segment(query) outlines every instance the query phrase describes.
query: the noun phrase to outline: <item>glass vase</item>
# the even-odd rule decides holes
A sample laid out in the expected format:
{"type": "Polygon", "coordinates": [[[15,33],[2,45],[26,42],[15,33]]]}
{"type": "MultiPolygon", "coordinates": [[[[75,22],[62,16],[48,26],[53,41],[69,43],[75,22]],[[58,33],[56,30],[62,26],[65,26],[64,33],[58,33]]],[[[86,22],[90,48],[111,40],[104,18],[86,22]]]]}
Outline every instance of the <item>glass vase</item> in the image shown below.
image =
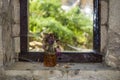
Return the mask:
{"type": "Polygon", "coordinates": [[[45,53],[44,56],[44,66],[49,67],[54,67],[56,64],[56,54],[45,53]]]}

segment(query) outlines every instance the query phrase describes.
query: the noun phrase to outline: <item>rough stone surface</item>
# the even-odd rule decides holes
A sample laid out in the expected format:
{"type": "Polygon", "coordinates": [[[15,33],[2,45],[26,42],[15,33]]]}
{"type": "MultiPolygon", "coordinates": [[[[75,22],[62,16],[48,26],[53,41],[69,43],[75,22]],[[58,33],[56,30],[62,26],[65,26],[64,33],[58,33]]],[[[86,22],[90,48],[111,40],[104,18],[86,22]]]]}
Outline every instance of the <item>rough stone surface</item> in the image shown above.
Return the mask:
{"type": "Polygon", "coordinates": [[[19,37],[20,35],[20,25],[18,24],[14,24],[12,27],[12,36],[15,37],[19,37]]]}
{"type": "Polygon", "coordinates": [[[19,53],[20,51],[20,37],[17,37],[15,38],[14,39],[15,44],[14,42],[15,49],[15,53],[19,53]]]}
{"type": "Polygon", "coordinates": [[[107,46],[108,42],[108,28],[104,25],[105,26],[101,26],[101,52],[104,56],[106,54],[108,45],[107,46]]]}
{"type": "Polygon", "coordinates": [[[110,29],[111,29],[116,32],[120,34],[120,26],[119,28],[120,24],[120,15],[119,17],[120,10],[120,6],[119,8],[120,1],[119,0],[115,0],[114,2],[114,0],[110,0],[110,4],[108,5],[110,5],[109,10],[110,8],[109,13],[109,25],[110,29]]]}
{"type": "MultiPolygon", "coordinates": [[[[79,70],[75,68],[76,69],[70,70],[65,69],[59,70],[54,70],[50,68],[48,68],[45,70],[41,69],[43,70],[32,69],[31,71],[31,66],[32,65],[28,64],[26,70],[5,70],[5,69],[1,71],[1,69],[6,68],[2,66],[5,65],[10,65],[15,62],[14,61],[15,53],[19,53],[20,51],[20,39],[19,35],[20,31],[20,7],[19,0],[0,0],[0,80],[120,80],[120,71],[118,70],[110,70],[105,68],[104,70],[98,69],[100,70],[95,70],[90,66],[89,65],[90,69],[88,69],[85,65],[84,67],[85,69],[83,70],[79,69],[79,70]]],[[[119,69],[120,67],[120,15],[119,17],[120,10],[119,3],[120,5],[120,0],[100,0],[101,2],[101,24],[100,22],[101,30],[101,52],[104,53],[104,56],[106,64],[115,68],[119,69]]],[[[20,65],[16,65],[22,67],[24,64],[20,65]]],[[[96,66],[99,68],[100,68],[100,66],[96,66]]],[[[32,66],[35,67],[35,65],[32,66]]]]}
{"type": "MultiPolygon", "coordinates": [[[[19,0],[13,0],[13,1],[14,6],[13,4],[14,12],[13,14],[15,16],[13,17],[14,21],[15,24],[19,24],[20,22],[20,5],[19,0]]],[[[19,27],[19,26],[18,25],[18,27],[19,27]]]]}
{"type": "MultiPolygon", "coordinates": [[[[3,66],[3,53],[2,50],[3,52],[2,47],[3,47],[2,44],[2,28],[0,24],[0,66],[3,66]]],[[[0,17],[0,21],[1,21],[1,15],[0,17]]],[[[1,23],[2,22],[0,22],[0,23],[1,23]]]]}
{"type": "Polygon", "coordinates": [[[1,75],[0,80],[34,80],[30,77],[29,79],[29,77],[21,76],[2,76],[1,75]]]}
{"type": "Polygon", "coordinates": [[[19,7],[20,7],[19,2],[19,0],[0,0],[0,65],[9,65],[13,63],[14,63],[15,51],[18,53],[19,50],[20,52],[20,44],[19,40],[20,32],[20,24],[19,19],[20,21],[20,15],[19,17],[20,12],[19,7]]]}
{"type": "Polygon", "coordinates": [[[108,38],[108,43],[109,41],[108,45],[106,57],[106,60],[107,64],[113,67],[115,67],[120,68],[120,58],[119,60],[120,52],[120,15],[119,17],[120,10],[119,3],[120,5],[120,0],[110,0],[109,3],[109,23],[108,38]]]}
{"type": "MultiPolygon", "coordinates": [[[[0,24],[0,54],[2,51],[2,28],[0,24]]],[[[0,16],[0,18],[1,18],[1,17],[0,16]]],[[[1,23],[1,22],[0,21],[0,23],[1,23]]]]}
{"type": "Polygon", "coordinates": [[[14,21],[15,25],[17,22],[19,25],[20,21],[20,11],[19,7],[15,6],[14,7],[14,21]]]}
{"type": "Polygon", "coordinates": [[[38,70],[34,71],[36,70],[32,71],[22,71],[10,70],[5,72],[6,76],[10,76],[6,79],[4,80],[20,80],[18,79],[23,80],[120,80],[120,75],[119,77],[120,71],[108,70],[93,71],[89,70],[88,71],[84,70],[52,70],[48,69],[50,70],[38,70]],[[15,73],[17,74],[14,74],[15,73]]]}
{"type": "Polygon", "coordinates": [[[8,76],[16,77],[17,76],[21,76],[22,79],[23,77],[28,80],[30,79],[31,80],[119,80],[120,78],[120,71],[112,68],[100,63],[94,63],[96,64],[91,63],[91,64],[86,63],[80,64],[82,63],[70,63],[66,65],[70,67],[68,68],[63,67],[67,64],[63,63],[60,64],[59,62],[59,66],[53,67],[45,67],[44,68],[43,63],[38,63],[22,62],[18,62],[16,63],[15,64],[8,68],[6,68],[5,75],[8,76]]]}
{"type": "Polygon", "coordinates": [[[0,53],[0,67],[3,66],[3,55],[4,54],[0,53]]]}
{"type": "Polygon", "coordinates": [[[12,7],[12,1],[11,0],[7,1],[9,0],[3,0],[2,13],[1,12],[2,20],[2,24],[1,22],[2,30],[2,39],[3,49],[2,47],[3,51],[4,59],[3,61],[4,65],[7,65],[11,63],[12,61],[12,56],[14,52],[13,51],[13,40],[11,36],[12,34],[12,20],[13,22],[12,15],[12,9],[13,5],[12,7]]]}
{"type": "Polygon", "coordinates": [[[101,15],[100,13],[101,17],[101,23],[102,25],[106,25],[108,22],[108,6],[109,8],[108,4],[108,0],[101,0],[101,5],[100,3],[101,7],[101,15]]]}
{"type": "Polygon", "coordinates": [[[1,12],[2,14],[1,10],[2,12],[2,2],[0,0],[0,66],[4,65],[3,64],[3,53],[2,46],[3,48],[2,43],[2,17],[1,12]]]}
{"type": "Polygon", "coordinates": [[[101,9],[100,10],[101,13],[100,16],[101,14],[100,19],[101,23],[100,21],[101,31],[101,52],[104,56],[105,55],[107,51],[108,37],[108,32],[109,22],[108,24],[109,18],[108,19],[109,13],[109,11],[108,13],[109,9],[109,5],[108,0],[101,0],[101,4],[100,5],[101,9]]]}

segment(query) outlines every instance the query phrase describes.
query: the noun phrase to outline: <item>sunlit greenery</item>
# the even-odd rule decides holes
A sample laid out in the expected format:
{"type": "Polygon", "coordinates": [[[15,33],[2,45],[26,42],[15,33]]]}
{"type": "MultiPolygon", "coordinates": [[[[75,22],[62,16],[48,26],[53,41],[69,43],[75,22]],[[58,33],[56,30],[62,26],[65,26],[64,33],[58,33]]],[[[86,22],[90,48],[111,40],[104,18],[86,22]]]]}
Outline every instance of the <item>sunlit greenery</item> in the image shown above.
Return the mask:
{"type": "Polygon", "coordinates": [[[67,12],[65,11],[61,8],[62,4],[61,5],[61,0],[29,0],[29,33],[30,33],[34,36],[33,40],[42,41],[38,39],[43,37],[42,36],[43,32],[48,33],[50,32],[55,34],[55,35],[60,41],[64,49],[68,49],[69,48],[65,45],[69,45],[68,44],[76,47],[83,48],[91,49],[92,48],[93,38],[93,21],[88,17],[84,14],[82,13],[79,7],[79,6],[73,8],[67,12]]]}

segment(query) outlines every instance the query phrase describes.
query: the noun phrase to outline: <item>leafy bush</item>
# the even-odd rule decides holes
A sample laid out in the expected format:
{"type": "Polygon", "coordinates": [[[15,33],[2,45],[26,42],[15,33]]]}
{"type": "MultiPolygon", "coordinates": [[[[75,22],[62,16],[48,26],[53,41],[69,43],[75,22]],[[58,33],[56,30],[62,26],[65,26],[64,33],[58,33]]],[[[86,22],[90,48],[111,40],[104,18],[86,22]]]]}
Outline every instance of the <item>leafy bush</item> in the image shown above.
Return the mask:
{"type": "MultiPolygon", "coordinates": [[[[67,12],[62,9],[61,6],[61,0],[30,0],[29,7],[29,31],[34,34],[35,40],[39,36],[40,38],[43,32],[50,33],[48,32],[54,33],[61,42],[63,46],[67,45],[68,44],[78,47],[85,46],[85,48],[92,48],[93,34],[93,29],[92,25],[93,26],[92,22],[89,17],[88,17],[84,14],[81,12],[79,7],[75,7],[71,9],[71,10],[67,12]],[[37,36],[35,36],[36,34],[37,36]]],[[[67,48],[66,46],[65,48],[67,48]]]]}

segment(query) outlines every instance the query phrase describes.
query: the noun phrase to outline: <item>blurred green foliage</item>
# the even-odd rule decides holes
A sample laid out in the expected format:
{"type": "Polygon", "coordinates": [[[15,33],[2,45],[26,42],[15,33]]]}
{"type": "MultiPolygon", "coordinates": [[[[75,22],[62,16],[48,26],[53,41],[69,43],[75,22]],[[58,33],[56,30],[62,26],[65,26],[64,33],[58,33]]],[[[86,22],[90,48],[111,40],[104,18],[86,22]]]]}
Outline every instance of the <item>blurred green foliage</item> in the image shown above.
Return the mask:
{"type": "Polygon", "coordinates": [[[86,48],[92,48],[93,38],[93,21],[91,19],[81,12],[79,7],[75,7],[68,11],[69,12],[64,11],[61,7],[62,6],[61,1],[62,0],[30,0],[29,3],[29,32],[33,34],[34,34],[34,39],[37,39],[38,35],[40,37],[43,32],[49,33],[50,32],[54,33],[63,45],[63,47],[68,44],[71,45],[78,47],[84,46],[86,48]]]}

